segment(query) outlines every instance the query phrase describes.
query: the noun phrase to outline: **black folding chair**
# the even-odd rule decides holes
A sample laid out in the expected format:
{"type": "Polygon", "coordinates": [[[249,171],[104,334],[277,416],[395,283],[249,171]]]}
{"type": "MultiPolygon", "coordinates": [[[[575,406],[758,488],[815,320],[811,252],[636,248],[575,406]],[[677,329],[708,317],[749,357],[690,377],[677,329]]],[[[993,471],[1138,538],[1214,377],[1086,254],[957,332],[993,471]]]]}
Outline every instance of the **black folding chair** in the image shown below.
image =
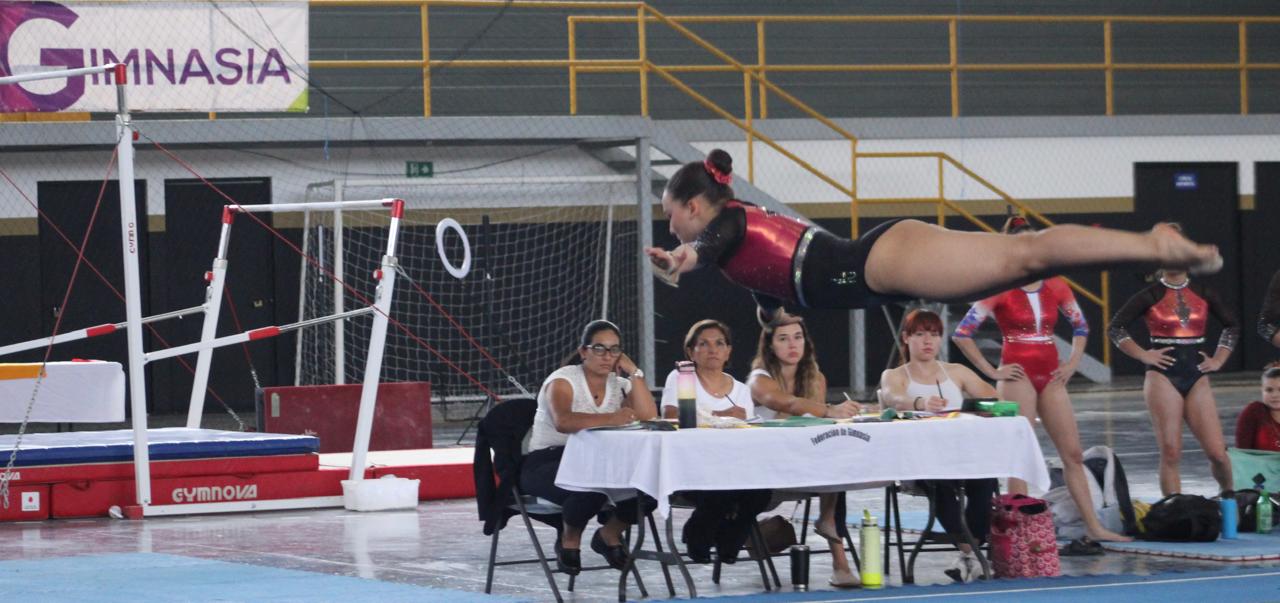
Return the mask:
{"type": "MultiPolygon", "coordinates": [[[[518,484],[520,472],[518,452],[507,460],[517,462],[516,466],[503,466],[500,470],[509,477],[509,490],[495,487],[497,483],[483,484],[485,478],[494,483],[497,477],[486,471],[476,471],[477,493],[482,490],[497,491],[503,498],[503,512],[512,517],[520,515],[537,557],[498,561],[497,553],[500,534],[507,522],[500,521],[494,526],[487,569],[485,594],[491,593],[495,567],[539,563],[557,603],[563,602],[554,574],[564,572],[552,568],[533,525],[534,519],[555,529],[558,538],[563,529],[561,507],[549,501],[521,493],[518,484]]],[[[478,442],[492,442],[494,450],[518,451],[525,434],[532,425],[533,410],[537,402],[527,399],[513,399],[497,405],[479,422],[478,442]]],[[[649,595],[633,563],[628,569],[633,573],[642,598],[649,595]]],[[[608,565],[584,567],[580,571],[592,571],[613,569],[608,565]]],[[[577,575],[569,574],[568,589],[571,593],[574,589],[577,575]]],[[[630,529],[624,535],[624,546],[630,538],[630,529]]],[[[488,446],[484,446],[484,453],[488,453],[488,446]]],[[[479,445],[476,452],[482,453],[479,445]]]]}

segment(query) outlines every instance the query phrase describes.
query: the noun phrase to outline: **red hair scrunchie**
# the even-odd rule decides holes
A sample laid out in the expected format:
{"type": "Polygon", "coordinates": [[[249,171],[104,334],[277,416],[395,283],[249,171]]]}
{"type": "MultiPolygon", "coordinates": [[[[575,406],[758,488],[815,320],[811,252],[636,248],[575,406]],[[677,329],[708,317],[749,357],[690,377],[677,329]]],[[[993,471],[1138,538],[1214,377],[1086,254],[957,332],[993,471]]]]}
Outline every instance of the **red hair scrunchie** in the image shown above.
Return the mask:
{"type": "Polygon", "coordinates": [[[704,159],[703,166],[712,178],[712,179],[722,185],[729,186],[732,181],[732,174],[722,172],[714,165],[710,159],[704,159]]]}

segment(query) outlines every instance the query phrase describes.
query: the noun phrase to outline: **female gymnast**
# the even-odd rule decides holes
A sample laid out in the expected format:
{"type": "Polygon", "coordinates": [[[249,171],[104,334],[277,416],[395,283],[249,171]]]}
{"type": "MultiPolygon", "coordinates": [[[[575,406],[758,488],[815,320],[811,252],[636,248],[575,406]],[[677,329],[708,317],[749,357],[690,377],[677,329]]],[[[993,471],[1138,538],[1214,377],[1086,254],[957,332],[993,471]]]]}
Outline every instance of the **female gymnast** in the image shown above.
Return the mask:
{"type": "MultiPolygon", "coordinates": [[[[1000,398],[1017,402],[1020,414],[1033,423],[1038,415],[1061,457],[1067,489],[1085,524],[1085,547],[1092,541],[1126,541],[1131,539],[1104,528],[1095,514],[1084,465],[1078,427],[1066,386],[1083,356],[1089,329],[1069,285],[1058,276],[1009,290],[975,303],[956,329],[952,340],[976,368],[996,383],[1000,398]],[[1000,366],[995,368],[984,358],[973,339],[975,332],[989,316],[994,316],[1003,336],[1000,366]],[[1073,333],[1071,357],[1061,363],[1053,335],[1059,311],[1070,321],[1073,333]]],[[[1026,220],[1015,216],[1006,221],[1003,232],[1016,237],[1033,230],[1026,220]]],[[[1023,480],[1010,479],[1009,488],[1012,493],[1027,494],[1023,480]]]]}
{"type": "Polygon", "coordinates": [[[1113,343],[1124,353],[1146,365],[1144,395],[1160,450],[1159,472],[1161,491],[1165,495],[1182,492],[1179,473],[1182,438],[1181,425],[1184,419],[1210,460],[1212,474],[1224,492],[1232,490],[1233,484],[1230,464],[1214,397],[1207,374],[1219,370],[1238,342],[1239,324],[1234,314],[1219,299],[1215,292],[1199,283],[1191,282],[1186,272],[1165,270],[1160,272],[1159,280],[1134,296],[1115,314],[1108,333],[1113,343]],[[1144,316],[1152,346],[1145,350],[1133,340],[1126,329],[1138,316],[1144,316]],[[1206,340],[1207,322],[1211,314],[1221,323],[1222,329],[1213,356],[1206,355],[1201,349],[1206,340]]]}
{"type": "Polygon", "coordinates": [[[767,321],[777,309],[788,303],[810,308],[854,309],[907,298],[923,298],[941,301],[968,301],[1039,280],[1064,269],[1123,263],[1145,263],[1209,274],[1220,269],[1222,261],[1215,246],[1195,244],[1164,224],[1142,234],[1073,225],[1059,225],[1037,233],[1014,237],[953,231],[915,220],[894,220],[878,226],[856,240],[840,238],[820,228],[735,199],[731,186],[732,160],[728,153],[716,148],[704,161],[685,164],[669,180],[661,203],[680,245],[670,251],[654,247],[646,249],[660,279],[675,286],[680,275],[703,266],[717,265],[730,280],[752,291],[761,310],[761,319],[767,321]]]}

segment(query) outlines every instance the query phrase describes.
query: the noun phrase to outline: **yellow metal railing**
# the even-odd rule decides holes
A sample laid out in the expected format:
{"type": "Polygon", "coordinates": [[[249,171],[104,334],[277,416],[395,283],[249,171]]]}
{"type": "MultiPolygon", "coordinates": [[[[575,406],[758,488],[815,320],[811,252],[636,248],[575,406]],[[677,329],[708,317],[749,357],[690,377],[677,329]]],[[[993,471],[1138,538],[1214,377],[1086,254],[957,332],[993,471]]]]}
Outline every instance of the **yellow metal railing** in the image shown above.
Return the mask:
{"type": "MultiPolygon", "coordinates": [[[[1160,22],[1218,22],[1211,18],[1054,17],[824,17],[808,16],[670,17],[645,4],[636,2],[577,2],[520,0],[310,0],[312,7],[361,6],[419,6],[422,35],[421,59],[411,60],[312,60],[311,69],[342,68],[420,68],[424,77],[423,116],[431,116],[431,68],[564,68],[569,72],[569,113],[578,113],[578,80],[581,73],[637,73],[639,79],[640,113],[649,116],[649,77],[651,73],[743,131],[747,142],[747,180],[755,180],[755,143],[766,145],[850,200],[852,237],[858,236],[859,204],[936,203],[938,224],[945,225],[948,210],[989,232],[995,229],[945,195],[945,169],[949,165],[1043,226],[1053,225],[1047,217],[1020,202],[945,153],[859,153],[857,137],[768,79],[768,72],[825,71],[951,71],[952,115],[959,114],[958,74],[962,71],[1071,70],[1106,68],[1108,114],[1112,114],[1111,73],[1117,69],[1227,68],[1216,64],[1162,64],[1151,67],[1111,62],[1111,23],[1121,21],[1160,22]],[[947,22],[951,60],[947,64],[875,65],[767,65],[765,34],[767,22],[947,22]],[[490,8],[604,10],[635,11],[631,16],[569,15],[567,24],[568,59],[432,59],[430,55],[428,8],[432,6],[490,8]],[[958,60],[958,23],[962,21],[1017,22],[1077,22],[1099,20],[1104,24],[1106,47],[1104,64],[961,64],[958,60]],[[759,118],[767,118],[769,98],[779,99],[823,125],[850,144],[850,184],[844,185],[754,127],[756,102],[759,107],[759,118]],[[937,161],[938,191],[937,197],[880,199],[859,199],[857,192],[860,160],[930,158],[937,161]],[[580,23],[636,23],[637,59],[579,59],[576,39],[580,23]],[[684,23],[709,23],[754,22],[757,36],[757,63],[743,64],[690,30],[684,23]],[[659,65],[649,60],[648,25],[661,24],[708,52],[721,63],[706,65],[659,65]],[[743,114],[740,118],[678,79],[677,72],[737,72],[743,74],[743,114]]],[[[1109,274],[1102,272],[1100,293],[1095,293],[1072,281],[1067,281],[1082,298],[1101,307],[1104,331],[1110,316],[1108,297],[1109,274]]],[[[1242,86],[1247,86],[1247,70],[1280,68],[1280,64],[1249,63],[1242,45],[1240,64],[1230,67],[1242,69],[1242,86]]],[[[1247,22],[1280,22],[1280,18],[1233,18],[1239,25],[1243,43],[1247,22]]],[[[1104,363],[1110,364],[1110,347],[1104,346],[1104,363]]]]}
{"type": "MultiPolygon", "coordinates": [[[[709,16],[648,17],[651,22],[663,20],[685,24],[755,24],[757,61],[749,67],[762,76],[772,73],[945,72],[950,75],[951,116],[960,117],[959,76],[961,72],[1032,72],[1087,71],[1103,72],[1106,115],[1114,116],[1114,74],[1118,71],[1238,71],[1240,115],[1249,114],[1249,72],[1254,71],[1280,70],[1280,62],[1254,62],[1249,60],[1248,47],[1249,25],[1280,25],[1280,16],[1245,17],[1223,16],[1027,16],[993,15],[920,16],[798,15],[709,16]],[[769,64],[766,59],[766,27],[767,23],[886,24],[927,23],[946,24],[949,61],[944,63],[854,64],[769,64]],[[1099,24],[1103,51],[1102,62],[1050,63],[994,63],[960,62],[959,53],[959,23],[1099,24]],[[1114,27],[1116,23],[1159,25],[1236,25],[1238,56],[1235,62],[1118,62],[1113,59],[1114,27]]],[[[618,23],[634,20],[628,16],[593,16],[569,16],[571,47],[577,23],[618,23]]],[[[731,72],[737,69],[730,65],[698,65],[668,65],[670,72],[731,72]]],[[[768,97],[762,84],[758,95],[759,117],[768,118],[768,97]]],[[[571,87],[571,96],[577,93],[571,87]]]]}

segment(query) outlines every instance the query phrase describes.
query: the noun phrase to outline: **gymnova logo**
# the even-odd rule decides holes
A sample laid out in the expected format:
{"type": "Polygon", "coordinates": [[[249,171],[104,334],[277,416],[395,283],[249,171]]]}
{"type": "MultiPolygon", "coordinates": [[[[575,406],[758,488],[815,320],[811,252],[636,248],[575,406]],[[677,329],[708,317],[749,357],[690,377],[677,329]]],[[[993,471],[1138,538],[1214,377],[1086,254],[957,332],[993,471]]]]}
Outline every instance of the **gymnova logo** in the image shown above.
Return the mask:
{"type": "MultiPolygon", "coordinates": [[[[198,111],[306,110],[307,3],[291,2],[228,3],[227,7],[206,3],[156,2],[14,2],[0,0],[0,77],[122,63],[127,65],[130,107],[139,110],[198,111]]],[[[94,74],[0,86],[0,112],[115,111],[116,105],[114,75],[94,74]]]]}
{"type": "Polygon", "coordinates": [[[258,493],[256,484],[236,486],[232,485],[224,486],[206,486],[187,488],[176,488],[171,492],[174,503],[191,503],[228,501],[257,499],[258,493]]]}

